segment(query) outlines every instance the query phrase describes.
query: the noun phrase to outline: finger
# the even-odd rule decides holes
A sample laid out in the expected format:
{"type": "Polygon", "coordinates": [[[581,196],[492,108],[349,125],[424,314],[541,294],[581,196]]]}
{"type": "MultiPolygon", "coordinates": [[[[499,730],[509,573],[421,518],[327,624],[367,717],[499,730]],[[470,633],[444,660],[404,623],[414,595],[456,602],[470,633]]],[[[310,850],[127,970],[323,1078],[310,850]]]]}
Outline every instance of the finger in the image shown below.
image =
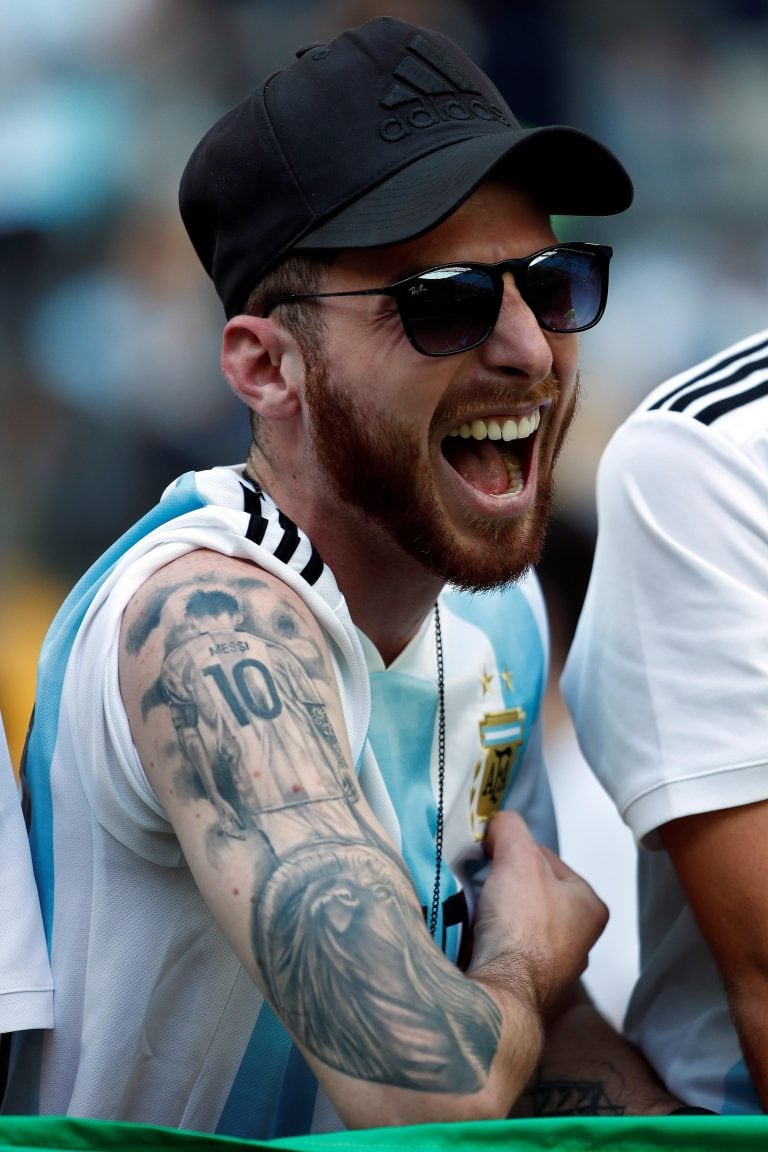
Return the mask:
{"type": "Polygon", "coordinates": [[[572,868],[560,857],[546,845],[540,844],[538,846],[540,851],[549,864],[555,876],[559,879],[584,879],[581,875],[572,868]]]}
{"type": "Polygon", "coordinates": [[[577,884],[583,887],[585,891],[589,893],[596,907],[600,908],[607,922],[609,914],[609,909],[596,892],[590,883],[579,873],[573,869],[555,853],[545,845],[539,845],[539,850],[549,865],[556,879],[577,884]]]}
{"type": "Polygon", "coordinates": [[[494,813],[487,826],[484,839],[484,846],[488,855],[492,857],[502,844],[506,847],[512,844],[533,843],[533,839],[524,820],[518,813],[511,811],[494,813]]]}

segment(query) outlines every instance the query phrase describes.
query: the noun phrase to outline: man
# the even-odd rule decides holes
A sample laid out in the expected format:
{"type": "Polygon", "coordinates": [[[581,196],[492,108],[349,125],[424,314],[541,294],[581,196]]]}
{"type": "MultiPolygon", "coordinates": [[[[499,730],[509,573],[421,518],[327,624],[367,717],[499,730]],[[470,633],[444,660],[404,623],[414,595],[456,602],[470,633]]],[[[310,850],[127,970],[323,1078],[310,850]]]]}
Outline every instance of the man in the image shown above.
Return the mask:
{"type": "Polygon", "coordinates": [[[600,463],[597,483],[599,532],[590,585],[562,681],[582,749],[638,841],[641,967],[624,1026],[671,1089],[688,1103],[724,1113],[764,1112],[768,1106],[768,959],[766,873],[768,831],[768,332],[763,330],[658,386],[614,434],[600,463]]]}
{"type": "Polygon", "coordinates": [[[550,212],[619,212],[631,202],[631,185],[620,163],[598,143],[568,127],[523,131],[484,74],[447,38],[383,17],[306,51],[211,128],[190,158],[180,185],[182,218],[226,309],[222,370],[252,415],[253,443],[247,464],[186,476],[78,585],[56,621],[44,650],[27,762],[35,845],[56,982],[57,1024],[50,1039],[27,1038],[5,1106],[127,1119],[260,1138],[315,1130],[504,1116],[511,1110],[572,1110],[668,1112],[676,1102],[585,1001],[576,982],[606,916],[600,900],[557,858],[551,803],[540,759],[538,712],[547,667],[541,596],[528,572],[545,533],[554,461],[576,405],[578,333],[599,320],[606,299],[608,249],[556,242],[550,212]]]}

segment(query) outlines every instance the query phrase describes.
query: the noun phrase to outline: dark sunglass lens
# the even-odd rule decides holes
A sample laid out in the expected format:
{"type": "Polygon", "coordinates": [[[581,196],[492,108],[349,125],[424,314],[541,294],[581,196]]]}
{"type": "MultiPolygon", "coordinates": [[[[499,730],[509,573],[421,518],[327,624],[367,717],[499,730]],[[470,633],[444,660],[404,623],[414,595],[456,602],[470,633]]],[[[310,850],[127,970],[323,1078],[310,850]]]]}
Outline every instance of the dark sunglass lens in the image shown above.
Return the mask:
{"type": "Polygon", "coordinates": [[[560,332],[576,331],[591,325],[599,315],[602,299],[602,271],[597,257],[592,253],[565,249],[543,254],[535,259],[528,268],[526,280],[526,301],[542,325],[551,331],[560,332]]]}
{"type": "Polygon", "coordinates": [[[479,343],[493,327],[497,312],[497,298],[492,279],[487,272],[465,267],[446,267],[432,270],[409,281],[398,299],[404,326],[414,344],[427,355],[444,355],[460,351],[479,343]]]}

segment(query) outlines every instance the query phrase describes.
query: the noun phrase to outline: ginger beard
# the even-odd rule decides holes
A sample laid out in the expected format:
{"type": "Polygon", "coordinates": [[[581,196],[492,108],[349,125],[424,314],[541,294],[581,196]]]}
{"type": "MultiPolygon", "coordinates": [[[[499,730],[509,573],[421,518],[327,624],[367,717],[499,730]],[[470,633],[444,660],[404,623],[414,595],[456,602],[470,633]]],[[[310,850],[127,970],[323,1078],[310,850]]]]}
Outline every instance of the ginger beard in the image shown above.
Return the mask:
{"type": "Polygon", "coordinates": [[[540,447],[536,500],[530,511],[521,519],[507,520],[474,516],[471,526],[471,538],[461,536],[439,504],[429,457],[407,423],[375,407],[360,388],[354,397],[342,381],[331,381],[330,369],[322,354],[307,359],[305,390],[312,442],[318,460],[335,493],[344,503],[365,513],[409,556],[454,586],[478,592],[510,583],[540,560],[553,500],[553,467],[576,409],[578,387],[574,387],[557,429],[549,420],[545,436],[554,443],[540,447]],[[486,548],[478,543],[478,536],[487,542],[486,548]]]}

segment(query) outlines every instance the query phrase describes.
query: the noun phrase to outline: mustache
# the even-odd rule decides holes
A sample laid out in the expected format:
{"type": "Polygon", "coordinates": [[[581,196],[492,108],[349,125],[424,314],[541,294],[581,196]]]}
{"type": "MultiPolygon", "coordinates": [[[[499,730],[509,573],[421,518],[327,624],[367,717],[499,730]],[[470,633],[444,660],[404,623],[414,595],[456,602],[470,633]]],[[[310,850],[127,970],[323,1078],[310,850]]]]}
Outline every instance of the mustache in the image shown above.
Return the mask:
{"type": "Polygon", "coordinates": [[[462,389],[462,394],[446,398],[435,413],[431,423],[433,427],[443,423],[455,423],[480,410],[497,410],[501,413],[518,408],[539,405],[545,403],[556,404],[561,394],[560,382],[555,373],[550,372],[544,379],[526,387],[515,381],[508,383],[504,381],[484,381],[462,389]]]}

